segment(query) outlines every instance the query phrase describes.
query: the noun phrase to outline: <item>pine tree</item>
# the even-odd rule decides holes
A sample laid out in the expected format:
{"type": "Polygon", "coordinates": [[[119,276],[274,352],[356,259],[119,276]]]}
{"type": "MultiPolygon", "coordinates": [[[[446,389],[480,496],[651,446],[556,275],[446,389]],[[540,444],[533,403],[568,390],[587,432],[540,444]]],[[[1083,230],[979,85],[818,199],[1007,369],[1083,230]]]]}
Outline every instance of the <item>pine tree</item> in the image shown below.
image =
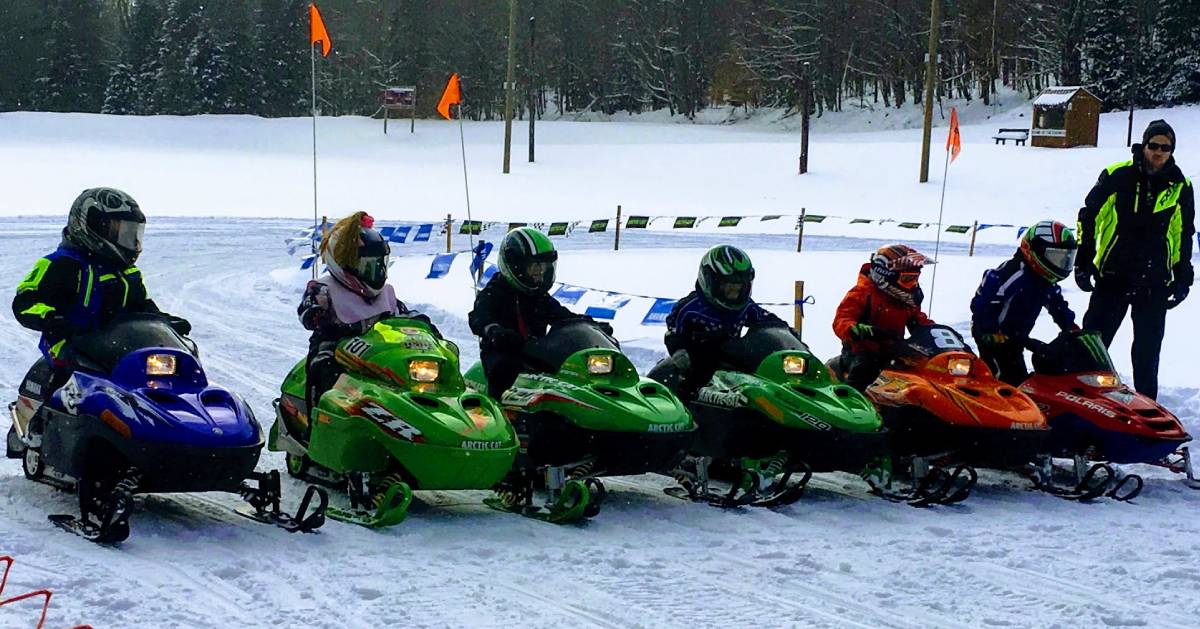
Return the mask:
{"type": "Polygon", "coordinates": [[[122,52],[118,63],[114,66],[105,92],[104,113],[148,115],[154,113],[154,95],[158,69],[158,51],[159,29],[162,24],[162,8],[160,0],[141,0],[132,5],[127,28],[122,41],[122,52]]]}
{"type": "Polygon", "coordinates": [[[1158,16],[1155,25],[1154,61],[1151,65],[1154,82],[1149,88],[1158,96],[1160,102],[1170,105],[1200,101],[1200,0],[1160,0],[1158,16]]]}
{"type": "Polygon", "coordinates": [[[36,80],[38,109],[45,111],[70,111],[99,112],[103,104],[103,86],[106,75],[100,63],[99,13],[95,3],[70,0],[57,0],[49,7],[50,23],[50,35],[45,46],[45,55],[38,60],[43,70],[36,80]]]}
{"type": "Polygon", "coordinates": [[[1093,0],[1091,11],[1091,23],[1085,32],[1082,43],[1084,71],[1083,76],[1085,82],[1104,102],[1107,108],[1117,109],[1128,107],[1135,63],[1139,54],[1137,8],[1130,2],[1111,3],[1104,0],[1093,0]]]}
{"type": "Polygon", "coordinates": [[[297,116],[306,114],[309,110],[310,92],[309,80],[310,62],[307,1],[299,0],[263,0],[255,19],[254,36],[254,57],[258,65],[257,90],[253,110],[262,116],[297,116]]]}
{"type": "Polygon", "coordinates": [[[154,84],[154,106],[156,113],[163,114],[186,115],[200,112],[200,92],[189,61],[195,54],[202,16],[202,7],[199,0],[169,0],[166,6],[165,16],[158,41],[157,67],[154,84]]]}

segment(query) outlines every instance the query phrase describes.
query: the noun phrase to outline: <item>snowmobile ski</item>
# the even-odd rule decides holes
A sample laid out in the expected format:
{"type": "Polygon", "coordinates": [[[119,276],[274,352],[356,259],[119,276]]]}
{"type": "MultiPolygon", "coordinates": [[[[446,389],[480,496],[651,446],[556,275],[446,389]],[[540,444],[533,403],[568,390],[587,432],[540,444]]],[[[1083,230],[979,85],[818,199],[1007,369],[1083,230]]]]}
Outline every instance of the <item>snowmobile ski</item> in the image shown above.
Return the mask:
{"type": "Polygon", "coordinates": [[[363,489],[366,485],[360,474],[351,474],[350,485],[351,509],[329,508],[328,516],[336,520],[370,528],[379,528],[400,524],[406,517],[413,498],[413,492],[408,484],[394,476],[388,476],[377,491],[367,498],[363,489]]]}
{"type": "Polygon", "coordinates": [[[737,481],[731,483],[729,489],[724,491],[714,490],[707,470],[711,461],[708,457],[694,457],[683,463],[673,476],[679,485],[662,490],[668,495],[679,499],[705,503],[722,508],[737,508],[745,506],[772,507],[789,505],[799,500],[813,473],[810,467],[802,462],[788,462],[786,452],[762,461],[744,459],[740,462],[737,481]]]}
{"type": "Polygon", "coordinates": [[[534,504],[534,484],[524,473],[514,479],[502,482],[496,489],[496,494],[484,500],[485,504],[492,508],[555,524],[563,524],[584,521],[599,514],[601,500],[606,492],[602,483],[596,478],[567,478],[563,467],[551,467],[546,470],[548,500],[542,505],[534,504]]]}
{"type": "Polygon", "coordinates": [[[260,522],[277,526],[291,532],[313,532],[324,524],[328,508],[328,497],[325,491],[319,487],[309,486],[305,493],[295,514],[291,515],[284,513],[280,506],[280,476],[277,470],[266,473],[253,472],[250,477],[256,484],[244,483],[240,493],[249,504],[238,507],[235,511],[238,515],[260,522]],[[314,498],[318,499],[316,505],[311,505],[314,498]]]}
{"type": "Polygon", "coordinates": [[[937,504],[944,505],[956,504],[967,499],[978,479],[978,474],[972,466],[961,464],[949,471],[940,466],[928,466],[907,491],[892,489],[893,479],[889,472],[878,473],[874,475],[869,474],[865,477],[874,494],[890,501],[904,503],[916,507],[924,507],[937,504]]]}
{"type": "Polygon", "coordinates": [[[1095,463],[1081,473],[1082,466],[1087,464],[1082,457],[1076,457],[1073,468],[1076,476],[1075,484],[1066,486],[1055,483],[1053,479],[1055,469],[1047,456],[1041,466],[1030,466],[1029,477],[1035,489],[1064,499],[1083,502],[1090,501],[1105,495],[1113,484],[1117,474],[1113,467],[1106,463],[1095,463]]]}
{"type": "Polygon", "coordinates": [[[113,544],[125,541],[130,534],[129,519],[133,510],[134,500],[133,496],[137,488],[137,472],[130,471],[113,485],[111,489],[104,491],[100,488],[80,483],[78,490],[81,515],[77,517],[69,514],[54,514],[47,516],[50,521],[62,529],[99,544],[113,544]],[[103,495],[95,495],[98,490],[103,495]]]}

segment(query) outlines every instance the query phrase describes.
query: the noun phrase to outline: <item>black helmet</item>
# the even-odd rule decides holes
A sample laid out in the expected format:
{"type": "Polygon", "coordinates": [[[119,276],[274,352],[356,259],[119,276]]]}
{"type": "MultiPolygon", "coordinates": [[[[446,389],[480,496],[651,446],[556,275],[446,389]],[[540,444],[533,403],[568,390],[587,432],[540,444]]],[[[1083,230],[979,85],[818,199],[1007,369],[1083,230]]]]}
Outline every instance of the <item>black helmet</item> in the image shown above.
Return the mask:
{"type": "Polygon", "coordinates": [[[133,266],[142,250],[142,242],[146,221],[145,216],[136,201],[125,192],[113,188],[101,187],[84,190],[73,203],[70,210],[65,235],[68,242],[118,265],[133,266]]]}
{"type": "Polygon", "coordinates": [[[527,293],[547,292],[554,282],[556,261],[558,256],[549,237],[540,231],[531,227],[520,227],[509,232],[501,242],[499,256],[499,270],[503,277],[517,290],[527,293]]]}
{"type": "Polygon", "coordinates": [[[338,223],[331,231],[327,245],[322,247],[323,258],[330,274],[344,286],[366,298],[372,298],[380,294],[386,283],[390,250],[388,242],[373,226],[374,219],[364,213],[357,213],[338,223]],[[353,238],[357,231],[357,250],[340,247],[338,241],[345,237],[353,238]]]}
{"type": "Polygon", "coordinates": [[[749,302],[755,271],[750,259],[744,251],[731,245],[719,245],[710,249],[705,255],[700,264],[697,281],[698,288],[709,302],[726,309],[737,310],[746,306],[749,302]]]}

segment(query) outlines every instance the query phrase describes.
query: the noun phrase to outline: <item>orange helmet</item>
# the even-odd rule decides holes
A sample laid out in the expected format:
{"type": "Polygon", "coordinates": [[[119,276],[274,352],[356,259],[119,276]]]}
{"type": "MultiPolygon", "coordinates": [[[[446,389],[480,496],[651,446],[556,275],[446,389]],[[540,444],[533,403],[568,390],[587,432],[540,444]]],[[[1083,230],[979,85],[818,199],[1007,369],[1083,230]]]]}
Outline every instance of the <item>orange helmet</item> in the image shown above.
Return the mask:
{"type": "Polygon", "coordinates": [[[901,244],[893,244],[882,247],[871,256],[870,278],[880,289],[891,292],[896,290],[910,292],[917,288],[921,270],[924,265],[934,263],[909,246],[901,244]]]}

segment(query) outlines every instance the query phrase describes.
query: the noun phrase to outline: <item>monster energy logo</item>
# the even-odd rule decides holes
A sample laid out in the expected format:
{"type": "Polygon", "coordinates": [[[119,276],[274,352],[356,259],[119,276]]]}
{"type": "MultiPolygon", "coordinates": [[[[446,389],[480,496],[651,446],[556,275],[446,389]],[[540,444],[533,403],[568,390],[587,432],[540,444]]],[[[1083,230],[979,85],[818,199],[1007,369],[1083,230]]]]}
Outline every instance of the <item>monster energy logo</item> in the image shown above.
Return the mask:
{"type": "Polygon", "coordinates": [[[1111,360],[1106,348],[1100,336],[1094,333],[1085,333],[1078,338],[1080,342],[1099,366],[1111,368],[1111,360]]]}

